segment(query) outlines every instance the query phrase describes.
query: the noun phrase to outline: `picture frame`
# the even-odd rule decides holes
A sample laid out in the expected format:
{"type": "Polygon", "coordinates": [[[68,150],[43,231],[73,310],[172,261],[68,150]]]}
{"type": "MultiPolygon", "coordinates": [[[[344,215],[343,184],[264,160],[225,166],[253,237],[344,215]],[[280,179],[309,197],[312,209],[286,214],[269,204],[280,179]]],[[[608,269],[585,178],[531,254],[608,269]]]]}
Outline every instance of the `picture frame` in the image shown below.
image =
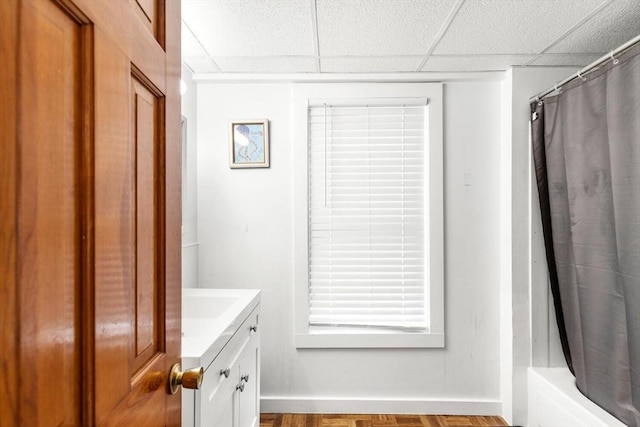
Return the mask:
{"type": "Polygon", "coordinates": [[[230,168],[234,169],[239,168],[270,168],[269,133],[269,121],[266,119],[252,119],[250,120],[234,120],[230,121],[230,168]]]}

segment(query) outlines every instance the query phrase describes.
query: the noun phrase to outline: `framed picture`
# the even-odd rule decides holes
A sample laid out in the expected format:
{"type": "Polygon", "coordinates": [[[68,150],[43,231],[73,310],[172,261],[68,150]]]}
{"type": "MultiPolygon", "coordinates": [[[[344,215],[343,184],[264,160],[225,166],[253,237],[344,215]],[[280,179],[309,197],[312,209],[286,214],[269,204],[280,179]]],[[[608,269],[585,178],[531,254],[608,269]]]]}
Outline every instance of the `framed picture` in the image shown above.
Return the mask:
{"type": "Polygon", "coordinates": [[[269,168],[269,132],[267,119],[259,119],[257,120],[234,120],[230,122],[230,168],[269,168]]]}

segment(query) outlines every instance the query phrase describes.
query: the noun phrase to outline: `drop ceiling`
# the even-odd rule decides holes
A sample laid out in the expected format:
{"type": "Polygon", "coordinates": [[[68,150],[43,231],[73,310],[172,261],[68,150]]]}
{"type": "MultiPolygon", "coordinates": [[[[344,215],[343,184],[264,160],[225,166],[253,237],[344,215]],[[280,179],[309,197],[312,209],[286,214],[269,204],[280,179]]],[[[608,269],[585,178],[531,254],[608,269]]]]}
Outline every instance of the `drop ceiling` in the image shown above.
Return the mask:
{"type": "Polygon", "coordinates": [[[195,73],[390,73],[492,71],[504,70],[514,66],[585,66],[640,33],[640,0],[182,0],[182,61],[195,73]]]}

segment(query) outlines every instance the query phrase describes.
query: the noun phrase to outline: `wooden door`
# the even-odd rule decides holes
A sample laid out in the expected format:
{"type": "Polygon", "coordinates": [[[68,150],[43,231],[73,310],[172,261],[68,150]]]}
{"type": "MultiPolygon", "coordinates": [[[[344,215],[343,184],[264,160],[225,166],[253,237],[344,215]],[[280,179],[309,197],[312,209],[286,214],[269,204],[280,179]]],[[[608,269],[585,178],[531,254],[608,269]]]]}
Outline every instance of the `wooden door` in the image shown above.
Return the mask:
{"type": "Polygon", "coordinates": [[[168,394],[168,369],[180,358],[180,119],[179,102],[180,48],[180,2],[176,0],[0,0],[0,57],[3,63],[0,75],[0,357],[0,426],[97,425],[158,426],[180,424],[180,394],[168,394]]]}

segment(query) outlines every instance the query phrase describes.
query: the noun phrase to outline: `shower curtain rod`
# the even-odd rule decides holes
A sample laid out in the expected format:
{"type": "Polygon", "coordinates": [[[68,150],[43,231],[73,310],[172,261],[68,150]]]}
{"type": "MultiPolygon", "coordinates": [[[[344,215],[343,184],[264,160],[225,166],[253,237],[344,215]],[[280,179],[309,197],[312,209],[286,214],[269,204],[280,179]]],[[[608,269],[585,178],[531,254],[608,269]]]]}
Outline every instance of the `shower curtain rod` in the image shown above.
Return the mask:
{"type": "Polygon", "coordinates": [[[538,100],[542,100],[544,97],[560,88],[567,83],[579,77],[584,77],[584,74],[604,63],[610,59],[614,59],[616,55],[626,50],[640,41],[640,34],[632,39],[585,67],[576,73],[557,83],[552,87],[535,95],[529,99],[529,103],[538,100]]]}

